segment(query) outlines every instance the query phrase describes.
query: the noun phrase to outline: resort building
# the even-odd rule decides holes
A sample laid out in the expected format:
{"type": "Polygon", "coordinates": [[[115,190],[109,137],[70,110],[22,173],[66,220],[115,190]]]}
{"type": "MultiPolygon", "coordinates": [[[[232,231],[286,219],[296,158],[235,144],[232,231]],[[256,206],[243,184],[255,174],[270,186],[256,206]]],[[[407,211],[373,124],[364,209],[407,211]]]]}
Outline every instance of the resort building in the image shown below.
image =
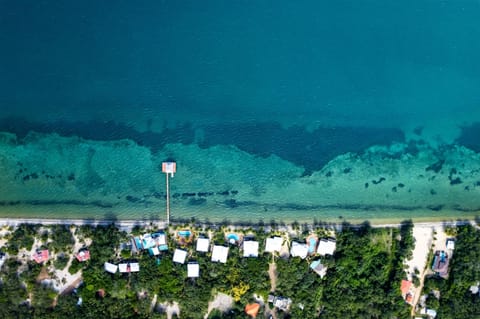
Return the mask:
{"type": "Polygon", "coordinates": [[[283,241],[284,240],[280,237],[275,237],[271,238],[267,238],[266,241],[265,252],[269,252],[271,253],[276,252],[280,252],[282,247],[283,241]]]}
{"type": "Polygon", "coordinates": [[[258,257],[259,242],[257,241],[244,241],[243,246],[243,257],[258,257]]]}
{"type": "Polygon", "coordinates": [[[90,254],[89,250],[81,250],[75,255],[76,259],[80,262],[82,262],[86,261],[90,259],[90,254]]]}
{"type": "Polygon", "coordinates": [[[49,251],[46,249],[42,249],[44,250],[38,250],[34,253],[32,257],[35,261],[35,262],[39,264],[44,262],[48,260],[49,258],[49,251]]]}
{"type": "MultiPolygon", "coordinates": [[[[133,243],[132,248],[133,246],[138,250],[148,250],[151,248],[156,248],[160,251],[164,251],[168,250],[167,239],[167,235],[163,232],[158,232],[150,234],[145,234],[141,236],[137,236],[132,239],[133,243]]],[[[154,252],[152,250],[152,255],[154,252]]]]}
{"type": "Polygon", "coordinates": [[[119,272],[122,273],[139,272],[140,269],[139,264],[140,263],[122,263],[118,265],[119,272]]]}
{"type": "Polygon", "coordinates": [[[118,266],[108,262],[106,262],[105,261],[104,266],[105,271],[106,271],[113,274],[117,272],[118,268],[118,266]]]}
{"type": "Polygon", "coordinates": [[[294,257],[299,257],[303,259],[308,255],[308,246],[305,244],[300,243],[296,242],[292,242],[292,244],[290,252],[293,258],[294,257]]]}
{"type": "Polygon", "coordinates": [[[220,246],[214,245],[211,258],[212,262],[217,262],[226,263],[228,255],[228,252],[229,248],[224,246],[220,246]]]}
{"type": "Polygon", "coordinates": [[[412,304],[414,297],[414,292],[415,294],[414,288],[411,281],[403,280],[402,279],[401,286],[401,293],[403,298],[408,304],[412,304]]]}
{"type": "Polygon", "coordinates": [[[187,251],[179,249],[175,249],[173,258],[173,262],[183,264],[185,263],[185,260],[187,255],[187,251]]]}
{"type": "Polygon", "coordinates": [[[187,266],[187,274],[188,278],[195,278],[199,277],[199,264],[195,262],[196,263],[188,263],[187,266]]]}
{"type": "Polygon", "coordinates": [[[276,307],[281,310],[286,311],[288,311],[289,308],[292,302],[293,301],[289,298],[287,298],[279,296],[276,297],[272,295],[268,295],[268,301],[269,303],[273,303],[274,307],[276,307]]]}
{"type": "Polygon", "coordinates": [[[210,244],[210,240],[207,238],[198,238],[197,240],[196,247],[196,251],[201,252],[208,252],[209,250],[210,244]]]}
{"type": "Polygon", "coordinates": [[[432,270],[439,276],[443,278],[447,278],[448,276],[448,271],[449,261],[448,254],[444,251],[436,251],[434,255],[433,263],[432,266],[432,270]]]}
{"type": "Polygon", "coordinates": [[[329,255],[333,255],[336,249],[336,243],[334,240],[330,239],[321,239],[318,246],[317,251],[318,254],[322,256],[329,255]]]}

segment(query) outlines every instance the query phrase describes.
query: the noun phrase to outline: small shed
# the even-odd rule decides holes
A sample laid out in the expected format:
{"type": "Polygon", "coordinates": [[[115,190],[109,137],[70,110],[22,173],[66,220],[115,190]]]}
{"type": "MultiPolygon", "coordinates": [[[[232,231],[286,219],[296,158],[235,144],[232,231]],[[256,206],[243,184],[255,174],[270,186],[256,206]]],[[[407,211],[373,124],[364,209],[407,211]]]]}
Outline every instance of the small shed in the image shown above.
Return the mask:
{"type": "Polygon", "coordinates": [[[449,250],[454,250],[455,248],[455,241],[452,239],[447,239],[446,244],[446,248],[449,250]]]}
{"type": "Polygon", "coordinates": [[[174,162],[163,162],[162,165],[162,172],[168,174],[170,174],[172,178],[176,172],[176,163],[174,162]]]}

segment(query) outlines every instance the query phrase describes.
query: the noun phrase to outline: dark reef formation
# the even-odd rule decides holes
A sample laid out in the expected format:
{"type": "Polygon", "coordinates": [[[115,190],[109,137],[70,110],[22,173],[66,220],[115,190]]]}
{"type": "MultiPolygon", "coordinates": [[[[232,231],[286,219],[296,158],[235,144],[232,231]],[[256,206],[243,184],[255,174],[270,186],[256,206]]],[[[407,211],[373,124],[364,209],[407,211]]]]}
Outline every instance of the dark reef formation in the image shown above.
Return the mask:
{"type": "MultiPolygon", "coordinates": [[[[78,136],[85,139],[107,141],[130,139],[140,145],[149,147],[155,152],[161,149],[168,143],[190,144],[195,142],[195,134],[197,129],[203,130],[203,138],[200,144],[203,148],[219,145],[233,145],[246,152],[263,157],[275,155],[305,168],[305,176],[321,169],[324,165],[337,156],[349,152],[359,152],[373,145],[388,145],[394,142],[402,142],[405,138],[401,130],[392,128],[338,127],[318,128],[310,130],[303,126],[294,126],[286,128],[274,122],[213,124],[194,127],[191,123],[178,124],[176,128],[164,127],[161,132],[147,131],[142,133],[130,125],[109,121],[98,121],[80,122],[58,121],[47,123],[32,122],[22,118],[0,118],[0,130],[16,134],[20,140],[32,131],[43,133],[55,133],[65,136],[78,136]]],[[[347,167],[345,173],[351,172],[347,167]]]]}

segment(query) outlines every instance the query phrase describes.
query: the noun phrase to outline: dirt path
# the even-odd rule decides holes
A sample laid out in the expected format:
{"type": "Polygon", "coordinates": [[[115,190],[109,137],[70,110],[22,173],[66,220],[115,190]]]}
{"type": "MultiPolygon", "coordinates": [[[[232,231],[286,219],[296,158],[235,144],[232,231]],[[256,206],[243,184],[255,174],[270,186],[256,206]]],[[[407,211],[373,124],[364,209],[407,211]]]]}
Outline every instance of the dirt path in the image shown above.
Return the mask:
{"type": "Polygon", "coordinates": [[[276,270],[276,264],[274,261],[271,263],[269,263],[269,268],[268,273],[270,278],[271,286],[271,290],[269,291],[274,292],[276,289],[277,272],[276,270]]]}

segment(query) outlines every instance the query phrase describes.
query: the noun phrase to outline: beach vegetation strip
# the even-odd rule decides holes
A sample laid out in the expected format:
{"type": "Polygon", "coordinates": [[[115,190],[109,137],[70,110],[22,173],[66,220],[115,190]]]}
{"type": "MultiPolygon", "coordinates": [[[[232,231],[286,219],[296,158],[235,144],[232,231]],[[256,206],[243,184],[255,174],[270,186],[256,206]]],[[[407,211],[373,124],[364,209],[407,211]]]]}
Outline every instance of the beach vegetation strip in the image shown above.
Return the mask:
{"type": "MultiPolygon", "coordinates": [[[[134,233],[112,223],[105,225],[40,225],[24,224],[3,227],[1,233],[0,303],[0,318],[165,318],[176,314],[181,318],[247,318],[246,305],[259,304],[258,317],[293,318],[409,318],[412,307],[403,300],[399,285],[406,277],[404,261],[410,259],[414,246],[413,225],[409,220],[399,226],[383,227],[371,227],[369,223],[354,225],[345,223],[329,229],[312,227],[305,229],[297,227],[273,228],[268,227],[242,228],[178,225],[160,231],[151,225],[136,226],[134,233]],[[336,245],[331,254],[321,255],[314,249],[306,256],[291,257],[288,253],[288,246],[294,242],[312,243],[308,238],[317,238],[336,245]],[[142,243],[151,244],[141,238],[153,238],[159,234],[165,234],[167,249],[160,251],[142,248],[142,243]],[[188,228],[195,237],[191,244],[180,245],[175,239],[176,230],[188,228]],[[212,262],[212,246],[228,247],[226,263],[212,262]],[[244,256],[245,243],[254,240],[259,243],[258,256],[244,256]],[[205,251],[195,249],[196,238],[210,239],[210,247],[205,251]],[[186,251],[186,264],[174,262],[174,251],[179,248],[186,251]],[[267,252],[266,241],[274,237],[278,239],[280,246],[278,251],[267,252]],[[198,265],[198,270],[193,277],[187,269],[192,265],[198,265]],[[233,233],[244,240],[233,242],[228,238],[233,233]],[[80,252],[88,252],[88,259],[75,258],[80,252]]],[[[480,296],[469,291],[479,281],[478,258],[480,230],[468,224],[455,227],[456,239],[455,255],[448,279],[426,279],[426,293],[437,290],[442,292],[439,300],[429,296],[427,300],[445,318],[452,318],[462,309],[462,318],[475,318],[479,313],[480,296]]]]}

